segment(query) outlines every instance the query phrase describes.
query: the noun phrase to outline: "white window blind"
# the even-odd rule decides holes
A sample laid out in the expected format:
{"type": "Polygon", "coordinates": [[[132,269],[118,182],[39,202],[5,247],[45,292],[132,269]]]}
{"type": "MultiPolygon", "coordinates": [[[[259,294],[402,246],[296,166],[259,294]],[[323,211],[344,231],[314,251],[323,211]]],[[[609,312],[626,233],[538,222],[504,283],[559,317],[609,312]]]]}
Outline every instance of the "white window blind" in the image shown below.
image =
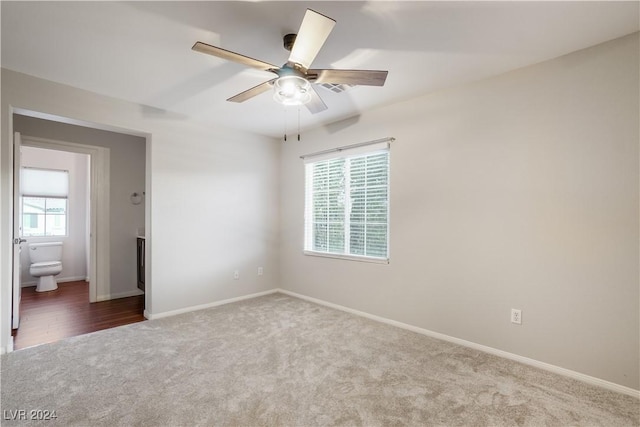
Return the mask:
{"type": "Polygon", "coordinates": [[[62,236],[67,235],[67,201],[69,190],[69,173],[65,170],[44,169],[24,167],[21,168],[20,187],[22,198],[22,236],[62,236]]]}
{"type": "Polygon", "coordinates": [[[313,254],[322,254],[359,259],[388,260],[389,196],[389,146],[388,141],[335,150],[305,157],[305,252],[313,254]]]}
{"type": "Polygon", "coordinates": [[[20,190],[23,196],[38,197],[47,197],[68,198],[69,182],[68,171],[64,170],[43,169],[35,168],[21,168],[20,190]]]}

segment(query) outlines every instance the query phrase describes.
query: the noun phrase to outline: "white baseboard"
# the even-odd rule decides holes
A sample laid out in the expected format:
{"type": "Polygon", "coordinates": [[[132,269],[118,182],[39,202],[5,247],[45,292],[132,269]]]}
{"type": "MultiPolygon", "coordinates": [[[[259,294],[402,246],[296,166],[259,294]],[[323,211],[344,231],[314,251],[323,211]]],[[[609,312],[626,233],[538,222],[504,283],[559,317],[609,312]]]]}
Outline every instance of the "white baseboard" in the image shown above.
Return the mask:
{"type": "Polygon", "coordinates": [[[138,289],[133,290],[124,292],[108,294],[104,295],[98,295],[96,299],[97,302],[110,300],[129,297],[134,296],[142,295],[145,293],[144,292],[138,289]]]}
{"type": "MultiPolygon", "coordinates": [[[[74,276],[72,277],[56,278],[56,282],[58,283],[62,283],[76,281],[85,281],[89,282],[87,278],[83,276],[74,276]]],[[[21,283],[21,287],[26,287],[35,286],[37,285],[37,281],[31,281],[27,282],[23,282],[21,283]]]]}
{"type": "Polygon", "coordinates": [[[266,291],[247,295],[213,302],[205,304],[194,306],[184,308],[155,314],[149,313],[145,310],[144,315],[146,319],[153,320],[176,315],[189,312],[196,311],[213,307],[231,303],[254,298],[279,292],[278,288],[266,291]]]}
{"type": "Polygon", "coordinates": [[[278,292],[294,297],[343,311],[376,321],[394,326],[424,335],[470,348],[525,364],[600,387],[640,399],[640,390],[638,390],[594,377],[554,365],[483,345],[461,339],[389,319],[318,299],[282,289],[277,289],[278,292]]]}
{"type": "Polygon", "coordinates": [[[0,354],[4,354],[13,352],[14,348],[14,337],[10,335],[8,343],[6,348],[4,347],[0,347],[0,354]]]}
{"type": "Polygon", "coordinates": [[[73,276],[75,277],[58,278],[56,279],[57,283],[62,283],[76,281],[88,281],[85,276],[73,276]]]}

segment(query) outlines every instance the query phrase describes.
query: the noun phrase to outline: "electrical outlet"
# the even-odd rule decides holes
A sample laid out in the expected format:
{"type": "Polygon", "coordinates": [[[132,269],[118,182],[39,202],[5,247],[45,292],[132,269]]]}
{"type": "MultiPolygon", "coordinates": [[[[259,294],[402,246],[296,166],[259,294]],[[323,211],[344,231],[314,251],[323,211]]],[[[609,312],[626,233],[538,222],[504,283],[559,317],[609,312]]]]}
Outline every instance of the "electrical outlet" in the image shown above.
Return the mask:
{"type": "Polygon", "coordinates": [[[239,271],[237,270],[235,270],[233,276],[233,277],[235,280],[239,279],[239,271]]]}
{"type": "Polygon", "coordinates": [[[517,324],[521,324],[522,322],[522,314],[521,310],[517,309],[512,309],[511,312],[511,323],[517,324]]]}
{"type": "Polygon", "coordinates": [[[262,276],[263,274],[263,267],[258,267],[257,272],[258,276],[262,276]]]}

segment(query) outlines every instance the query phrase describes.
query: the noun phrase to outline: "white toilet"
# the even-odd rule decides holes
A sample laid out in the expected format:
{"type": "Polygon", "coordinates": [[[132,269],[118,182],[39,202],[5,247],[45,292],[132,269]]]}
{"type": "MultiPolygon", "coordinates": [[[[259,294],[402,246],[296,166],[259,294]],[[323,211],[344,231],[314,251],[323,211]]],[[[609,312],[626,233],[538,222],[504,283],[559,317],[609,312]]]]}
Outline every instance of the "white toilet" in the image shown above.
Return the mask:
{"type": "Polygon", "coordinates": [[[62,265],[61,261],[62,255],[62,242],[47,242],[45,243],[35,243],[29,244],[29,255],[31,264],[29,271],[31,275],[38,278],[36,292],[44,292],[58,289],[57,283],[54,276],[62,272],[62,265]]]}

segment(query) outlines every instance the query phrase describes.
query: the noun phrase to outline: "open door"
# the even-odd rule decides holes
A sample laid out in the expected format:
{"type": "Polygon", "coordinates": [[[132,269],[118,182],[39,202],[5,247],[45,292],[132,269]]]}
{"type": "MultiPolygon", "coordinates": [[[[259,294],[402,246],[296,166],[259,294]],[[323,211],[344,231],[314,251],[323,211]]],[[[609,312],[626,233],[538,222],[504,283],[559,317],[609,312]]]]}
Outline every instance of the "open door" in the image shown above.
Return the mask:
{"type": "Polygon", "coordinates": [[[21,138],[20,133],[16,132],[14,136],[14,181],[13,192],[14,196],[13,235],[13,278],[12,282],[13,286],[12,291],[13,296],[12,301],[12,328],[16,330],[19,326],[19,318],[21,295],[21,273],[20,258],[21,244],[27,241],[22,238],[22,206],[20,192],[21,148],[21,138]]]}

